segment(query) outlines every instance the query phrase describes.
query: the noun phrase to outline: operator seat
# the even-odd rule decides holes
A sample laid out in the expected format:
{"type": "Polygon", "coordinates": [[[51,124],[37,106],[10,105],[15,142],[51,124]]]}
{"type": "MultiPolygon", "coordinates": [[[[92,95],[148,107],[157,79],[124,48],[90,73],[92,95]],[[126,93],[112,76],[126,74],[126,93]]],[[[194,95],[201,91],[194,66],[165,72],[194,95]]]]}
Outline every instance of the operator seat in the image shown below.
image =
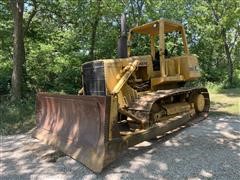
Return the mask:
{"type": "MultiPolygon", "coordinates": [[[[155,56],[152,62],[153,62],[153,70],[156,71],[160,71],[160,53],[158,49],[155,54],[155,56]]],[[[169,55],[168,51],[166,48],[164,53],[165,57],[167,57],[168,59],[169,55]]]]}

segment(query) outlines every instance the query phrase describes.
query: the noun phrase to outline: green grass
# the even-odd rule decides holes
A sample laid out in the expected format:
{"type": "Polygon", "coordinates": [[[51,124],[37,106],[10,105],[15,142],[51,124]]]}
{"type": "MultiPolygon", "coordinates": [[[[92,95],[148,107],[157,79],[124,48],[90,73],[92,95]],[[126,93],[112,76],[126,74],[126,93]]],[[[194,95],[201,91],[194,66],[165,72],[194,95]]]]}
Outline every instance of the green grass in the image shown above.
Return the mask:
{"type": "Polygon", "coordinates": [[[23,133],[28,131],[34,127],[35,125],[35,105],[34,99],[27,99],[19,101],[10,101],[10,98],[5,98],[0,100],[0,134],[3,135],[9,135],[23,133]]]}
{"type": "Polygon", "coordinates": [[[236,115],[240,116],[240,88],[230,89],[222,89],[218,88],[220,89],[209,89],[210,95],[211,106],[210,113],[215,114],[223,114],[236,115]]]}

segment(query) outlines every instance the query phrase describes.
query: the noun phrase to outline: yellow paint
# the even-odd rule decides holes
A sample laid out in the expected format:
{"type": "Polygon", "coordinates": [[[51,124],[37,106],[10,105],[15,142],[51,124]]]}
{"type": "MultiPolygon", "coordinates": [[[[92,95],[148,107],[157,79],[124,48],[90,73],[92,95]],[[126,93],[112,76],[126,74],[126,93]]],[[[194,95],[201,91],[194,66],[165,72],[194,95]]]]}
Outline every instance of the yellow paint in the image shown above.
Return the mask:
{"type": "Polygon", "coordinates": [[[187,45],[184,28],[181,24],[164,19],[160,19],[131,29],[129,33],[128,40],[131,45],[132,33],[139,33],[145,35],[149,35],[151,40],[149,43],[151,50],[151,55],[141,56],[131,56],[131,49],[129,45],[128,50],[129,58],[110,59],[100,60],[104,62],[104,69],[107,95],[115,94],[118,98],[118,103],[120,108],[127,107],[133,100],[139,96],[138,92],[130,86],[128,84],[129,79],[135,82],[144,82],[148,81],[152,83],[148,91],[154,90],[154,91],[170,83],[172,84],[175,83],[188,81],[197,79],[201,76],[200,74],[198,61],[196,57],[190,54],[187,45]],[[184,55],[175,57],[167,58],[164,57],[165,45],[164,39],[165,33],[174,31],[181,32],[181,36],[183,40],[184,50],[184,55]],[[160,52],[160,71],[153,71],[153,56],[155,52],[154,37],[159,35],[160,43],[158,44],[160,52]],[[134,62],[138,62],[136,65],[136,63],[132,66],[134,62]]]}

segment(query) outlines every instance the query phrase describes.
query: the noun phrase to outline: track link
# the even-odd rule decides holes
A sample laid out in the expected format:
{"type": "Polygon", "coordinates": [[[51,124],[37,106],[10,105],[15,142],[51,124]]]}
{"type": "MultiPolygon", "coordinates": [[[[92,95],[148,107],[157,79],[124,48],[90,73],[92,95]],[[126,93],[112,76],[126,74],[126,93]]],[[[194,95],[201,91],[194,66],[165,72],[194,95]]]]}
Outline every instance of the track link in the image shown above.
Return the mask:
{"type": "MultiPolygon", "coordinates": [[[[139,98],[134,101],[127,109],[130,112],[136,116],[140,119],[142,119],[143,123],[144,123],[148,122],[147,127],[149,127],[156,123],[151,120],[151,111],[153,107],[153,106],[156,102],[163,103],[164,103],[170,99],[181,95],[188,98],[190,102],[192,97],[197,94],[201,94],[204,96],[205,104],[203,111],[199,113],[197,112],[192,115],[192,119],[203,119],[207,117],[210,106],[210,101],[209,94],[206,88],[188,88],[184,87],[184,88],[173,89],[167,90],[159,90],[155,92],[145,92],[141,94],[139,98]]],[[[166,120],[167,116],[162,118],[162,120],[166,120]]]]}

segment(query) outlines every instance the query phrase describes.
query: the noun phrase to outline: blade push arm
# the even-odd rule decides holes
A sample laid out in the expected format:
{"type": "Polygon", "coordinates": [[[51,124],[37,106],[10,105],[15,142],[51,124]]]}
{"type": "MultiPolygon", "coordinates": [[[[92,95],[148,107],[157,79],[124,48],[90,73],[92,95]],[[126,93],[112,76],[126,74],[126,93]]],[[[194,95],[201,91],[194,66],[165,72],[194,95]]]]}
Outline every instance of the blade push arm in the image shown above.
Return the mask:
{"type": "Polygon", "coordinates": [[[118,94],[123,86],[127,81],[131,75],[136,69],[139,63],[140,63],[139,60],[135,60],[133,63],[129,63],[123,70],[124,73],[118,82],[115,86],[112,92],[110,93],[113,95],[118,94]]]}

